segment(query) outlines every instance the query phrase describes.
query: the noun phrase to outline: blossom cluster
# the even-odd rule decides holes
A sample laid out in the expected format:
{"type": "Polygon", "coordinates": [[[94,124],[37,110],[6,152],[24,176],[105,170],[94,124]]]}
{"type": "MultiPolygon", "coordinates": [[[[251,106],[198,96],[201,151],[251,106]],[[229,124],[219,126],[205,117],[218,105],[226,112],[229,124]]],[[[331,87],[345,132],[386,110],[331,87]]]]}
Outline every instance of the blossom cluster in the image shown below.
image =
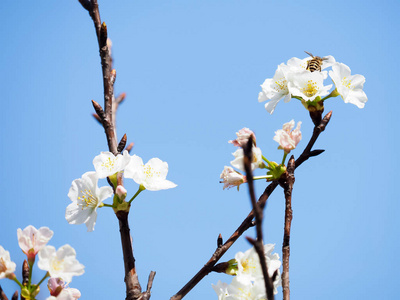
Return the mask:
{"type": "Polygon", "coordinates": [[[258,99],[259,102],[268,101],[264,106],[271,115],[279,101],[283,98],[284,102],[288,102],[293,98],[299,99],[306,108],[315,107],[321,106],[323,101],[331,97],[341,96],[345,103],[351,103],[362,109],[367,101],[367,97],[363,90],[365,79],[363,75],[351,75],[351,70],[347,65],[337,62],[333,56],[327,56],[322,59],[321,71],[310,71],[307,67],[308,62],[315,58],[311,57],[301,59],[294,57],[288,60],[287,63],[281,63],[278,67],[273,77],[266,79],[261,86],[262,90],[259,94],[258,99]],[[333,84],[324,85],[324,80],[328,78],[328,73],[325,69],[331,67],[329,74],[336,88],[330,92],[333,84]]]}
{"type": "Polygon", "coordinates": [[[81,224],[85,223],[88,231],[93,231],[97,217],[97,208],[104,206],[103,201],[112,196],[114,192],[113,188],[109,186],[98,187],[98,180],[108,177],[114,186],[116,195],[121,202],[125,200],[127,192],[123,186],[117,184],[117,174],[122,173],[125,178],[133,179],[136,183],[140,185],[140,191],[145,190],[155,191],[177,187],[177,185],[166,179],[168,171],[168,164],[157,158],[152,158],[145,165],[139,156],[135,155],[131,156],[126,150],[121,154],[114,155],[112,152],[103,152],[94,158],[93,163],[95,171],[85,172],[81,178],[74,180],[71,185],[68,196],[72,202],[66,209],[65,218],[71,224],[81,224]]]}
{"type": "Polygon", "coordinates": [[[81,294],[77,289],[67,287],[71,281],[73,276],[78,276],[84,274],[84,267],[76,258],[76,252],[71,246],[67,244],[61,247],[57,251],[54,247],[47,244],[54,234],[48,227],[42,227],[38,229],[31,225],[23,229],[17,229],[18,243],[23,253],[26,254],[29,267],[29,280],[27,285],[21,285],[14,274],[16,265],[11,259],[10,253],[0,246],[0,279],[7,278],[16,281],[22,288],[21,295],[28,299],[34,298],[40,290],[38,285],[31,284],[31,271],[37,255],[39,259],[38,264],[38,268],[47,272],[44,276],[41,282],[49,276],[48,287],[51,295],[46,300],[74,300],[80,298],[81,294]]]}
{"type": "MultiPolygon", "coordinates": [[[[216,285],[211,285],[217,294],[219,300],[252,299],[256,300],[267,299],[264,280],[258,255],[254,248],[254,247],[244,252],[238,252],[233,260],[230,261],[230,266],[227,271],[227,273],[235,276],[230,284],[219,281],[216,285]]],[[[266,244],[264,247],[265,254],[268,270],[268,274],[271,278],[276,271],[278,275],[273,283],[274,287],[274,294],[277,294],[277,287],[281,285],[280,269],[281,263],[278,253],[272,253],[274,249],[275,244],[266,244]]]]}
{"type": "Polygon", "coordinates": [[[268,171],[266,176],[262,176],[254,177],[254,179],[261,179],[274,180],[279,179],[283,172],[286,170],[283,165],[285,158],[290,151],[296,148],[302,137],[300,129],[301,122],[298,122],[297,126],[294,130],[295,123],[293,119],[289,122],[284,124],[282,129],[277,130],[273,139],[279,144],[278,149],[284,150],[284,158],[282,164],[278,165],[276,162],[271,162],[264,157],[260,148],[256,146],[256,138],[254,132],[247,128],[243,128],[236,133],[237,139],[228,141],[233,145],[239,147],[233,154],[235,158],[231,163],[232,167],[226,165],[220,175],[221,183],[224,183],[223,189],[236,186],[239,191],[239,186],[243,183],[247,182],[246,176],[232,168],[233,167],[241,171],[245,171],[244,166],[244,157],[243,146],[247,144],[248,141],[251,137],[254,144],[252,149],[253,159],[251,163],[252,172],[253,171],[258,168],[263,169],[267,169],[268,171]]]}

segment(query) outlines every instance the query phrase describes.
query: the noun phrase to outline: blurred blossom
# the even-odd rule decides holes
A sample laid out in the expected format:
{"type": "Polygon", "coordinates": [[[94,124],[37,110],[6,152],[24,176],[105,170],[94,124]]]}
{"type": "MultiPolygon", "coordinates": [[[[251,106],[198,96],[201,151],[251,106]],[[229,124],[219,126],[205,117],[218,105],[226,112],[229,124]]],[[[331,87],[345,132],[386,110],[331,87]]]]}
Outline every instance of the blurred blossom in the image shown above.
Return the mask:
{"type": "Polygon", "coordinates": [[[42,227],[38,229],[31,225],[29,225],[22,231],[19,227],[17,230],[18,243],[23,252],[27,255],[29,261],[35,258],[36,254],[44,247],[53,236],[53,232],[47,227],[42,227]]]}
{"type": "Polygon", "coordinates": [[[56,251],[53,246],[45,246],[38,254],[39,258],[38,267],[43,270],[47,271],[51,277],[60,278],[68,283],[71,282],[73,276],[78,276],[84,274],[84,267],[76,258],[76,254],[75,250],[68,244],[61,247],[56,251]]]}
{"type": "Polygon", "coordinates": [[[244,147],[247,143],[250,137],[252,137],[254,144],[256,143],[256,138],[254,132],[252,131],[248,128],[243,128],[236,133],[237,137],[238,138],[234,140],[230,140],[229,143],[231,143],[235,146],[240,147],[244,147]]]}
{"type": "Polygon", "coordinates": [[[15,269],[16,269],[16,265],[15,263],[11,261],[9,251],[6,251],[1,245],[0,248],[0,279],[1,279],[5,278],[14,273],[15,269]]]}
{"type": "MultiPolygon", "coordinates": [[[[253,147],[252,149],[253,159],[251,165],[251,167],[253,171],[258,168],[264,168],[264,164],[262,158],[262,154],[261,149],[257,147],[253,147]]],[[[238,149],[232,154],[236,157],[235,158],[234,160],[230,162],[232,166],[244,172],[245,171],[244,166],[244,154],[243,149],[238,149]]]]}
{"type": "Polygon", "coordinates": [[[51,296],[46,299],[47,300],[73,300],[78,299],[81,297],[81,293],[78,289],[65,287],[66,286],[64,281],[60,278],[50,278],[48,281],[48,287],[51,296]]]}
{"type": "Polygon", "coordinates": [[[302,122],[298,122],[296,129],[293,130],[295,124],[294,120],[289,121],[291,122],[286,123],[283,125],[283,129],[280,129],[275,132],[274,140],[279,143],[279,145],[278,149],[282,149],[287,153],[296,148],[297,145],[300,141],[302,137],[301,130],[300,132],[300,127],[302,122]]]}
{"type": "Polygon", "coordinates": [[[97,217],[97,208],[102,205],[102,201],[110,197],[113,193],[112,187],[107,186],[98,188],[97,184],[98,180],[98,176],[96,172],[88,172],[82,175],[82,178],[74,180],[71,185],[68,196],[72,202],[66,209],[65,216],[66,220],[71,224],[80,224],[85,223],[88,231],[93,231],[97,217]]]}

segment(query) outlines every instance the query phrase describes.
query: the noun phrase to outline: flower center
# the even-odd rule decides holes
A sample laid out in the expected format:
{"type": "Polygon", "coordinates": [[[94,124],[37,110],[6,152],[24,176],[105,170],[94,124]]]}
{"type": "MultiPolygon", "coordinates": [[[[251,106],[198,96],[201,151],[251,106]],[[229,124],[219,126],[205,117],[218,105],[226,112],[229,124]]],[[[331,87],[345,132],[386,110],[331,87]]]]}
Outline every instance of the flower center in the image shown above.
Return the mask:
{"type": "Polygon", "coordinates": [[[302,90],[303,92],[307,97],[311,97],[315,95],[319,90],[316,82],[312,81],[313,80],[308,80],[307,84],[305,86],[302,90]]]}
{"type": "Polygon", "coordinates": [[[54,260],[51,265],[52,265],[53,270],[58,271],[59,271],[63,269],[63,260],[54,260]]]}
{"type": "Polygon", "coordinates": [[[248,259],[242,262],[243,272],[246,273],[251,273],[253,269],[254,271],[256,268],[255,261],[252,259],[248,259]]]}
{"type": "Polygon", "coordinates": [[[287,89],[287,80],[285,78],[281,78],[279,79],[274,82],[275,84],[274,90],[278,91],[276,92],[286,91],[287,89]]]}
{"type": "Polygon", "coordinates": [[[344,77],[342,80],[342,85],[350,89],[351,89],[351,80],[349,79],[346,78],[348,77],[344,77]]]}
{"type": "Polygon", "coordinates": [[[101,164],[101,166],[105,168],[110,171],[113,169],[117,160],[117,157],[111,158],[112,157],[108,157],[106,161],[101,164]]]}
{"type": "Polygon", "coordinates": [[[160,172],[153,171],[155,170],[149,165],[145,165],[144,168],[144,173],[146,177],[146,179],[151,178],[155,176],[159,177],[160,176],[160,172]]]}
{"type": "Polygon", "coordinates": [[[82,206],[82,210],[86,207],[90,206],[91,207],[96,207],[98,202],[96,197],[93,195],[91,190],[89,189],[90,190],[85,189],[83,192],[83,190],[79,191],[81,192],[81,196],[78,197],[78,200],[82,201],[77,203],[77,204],[82,206]]]}

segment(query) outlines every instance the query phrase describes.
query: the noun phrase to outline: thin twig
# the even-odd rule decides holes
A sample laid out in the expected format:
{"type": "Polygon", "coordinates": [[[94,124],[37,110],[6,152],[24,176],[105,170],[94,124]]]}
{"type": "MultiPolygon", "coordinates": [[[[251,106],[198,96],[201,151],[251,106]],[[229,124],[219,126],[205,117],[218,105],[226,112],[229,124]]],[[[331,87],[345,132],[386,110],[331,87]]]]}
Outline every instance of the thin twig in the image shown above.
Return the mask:
{"type": "Polygon", "coordinates": [[[146,300],[150,299],[151,294],[151,290],[156,272],[152,271],[151,271],[149,275],[147,286],[147,287],[146,291],[142,293],[142,298],[139,299],[141,300],[146,300]]]}
{"type": "Polygon", "coordinates": [[[291,205],[293,185],[295,180],[294,176],[295,162],[293,155],[288,162],[287,170],[284,177],[280,179],[280,185],[284,188],[285,202],[285,214],[284,231],[284,235],[282,249],[282,257],[283,269],[282,278],[283,300],[290,300],[289,272],[290,243],[290,236],[292,216],[292,209],[291,205]]]}
{"type": "Polygon", "coordinates": [[[3,290],[0,284],[0,300],[8,300],[8,299],[3,290]]]}
{"type": "Polygon", "coordinates": [[[251,165],[251,163],[253,160],[253,156],[252,152],[253,140],[251,136],[243,148],[244,156],[244,167],[246,174],[247,183],[248,183],[250,197],[254,213],[256,228],[257,238],[256,240],[249,237],[245,237],[254,247],[258,255],[264,279],[266,294],[268,300],[274,300],[274,290],[273,283],[270,278],[268,272],[268,268],[265,256],[263,240],[262,222],[263,220],[263,211],[257,203],[254,188],[254,183],[251,165]]]}
{"type": "MultiPolygon", "coordinates": [[[[206,276],[212,271],[214,266],[239,237],[249,228],[253,226],[254,211],[252,210],[232,235],[220,248],[216,249],[206,264],[198,271],[196,275],[185,284],[175,295],[170,298],[170,300],[180,300],[188,293],[206,276]]],[[[310,157],[311,149],[322,131],[324,131],[332,115],[332,110],[324,118],[319,125],[314,128],[313,134],[306,148],[296,161],[295,165],[295,169],[310,157]]],[[[269,197],[278,185],[278,181],[272,181],[266,188],[257,202],[261,209],[263,209],[269,197]]]]}
{"type": "MultiPolygon", "coordinates": [[[[101,23],[101,20],[97,0],[79,0],[82,5],[89,13],[93,21],[98,42],[102,68],[104,95],[104,110],[97,102],[93,101],[92,102],[98,116],[102,123],[106,135],[109,151],[115,155],[118,153],[118,147],[117,138],[115,130],[115,113],[113,112],[114,88],[114,84],[116,77],[116,72],[112,67],[112,60],[107,42],[108,36],[107,27],[105,23],[101,23]]],[[[131,240],[128,218],[128,212],[122,211],[118,211],[116,215],[119,221],[125,271],[126,296],[126,300],[139,300],[142,296],[141,288],[135,268],[135,262],[131,240]]],[[[122,185],[122,177],[120,174],[117,178],[118,184],[122,185]]]]}

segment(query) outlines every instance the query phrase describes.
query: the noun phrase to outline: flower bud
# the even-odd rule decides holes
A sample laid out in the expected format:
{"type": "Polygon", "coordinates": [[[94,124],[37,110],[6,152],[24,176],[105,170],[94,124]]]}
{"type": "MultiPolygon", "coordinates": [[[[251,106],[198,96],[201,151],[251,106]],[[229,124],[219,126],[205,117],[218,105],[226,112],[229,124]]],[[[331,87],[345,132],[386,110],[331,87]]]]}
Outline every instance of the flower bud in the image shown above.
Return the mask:
{"type": "Polygon", "coordinates": [[[116,193],[119,198],[122,201],[120,202],[124,201],[127,195],[127,190],[123,187],[125,186],[119,185],[118,185],[116,189],[116,193]]]}

